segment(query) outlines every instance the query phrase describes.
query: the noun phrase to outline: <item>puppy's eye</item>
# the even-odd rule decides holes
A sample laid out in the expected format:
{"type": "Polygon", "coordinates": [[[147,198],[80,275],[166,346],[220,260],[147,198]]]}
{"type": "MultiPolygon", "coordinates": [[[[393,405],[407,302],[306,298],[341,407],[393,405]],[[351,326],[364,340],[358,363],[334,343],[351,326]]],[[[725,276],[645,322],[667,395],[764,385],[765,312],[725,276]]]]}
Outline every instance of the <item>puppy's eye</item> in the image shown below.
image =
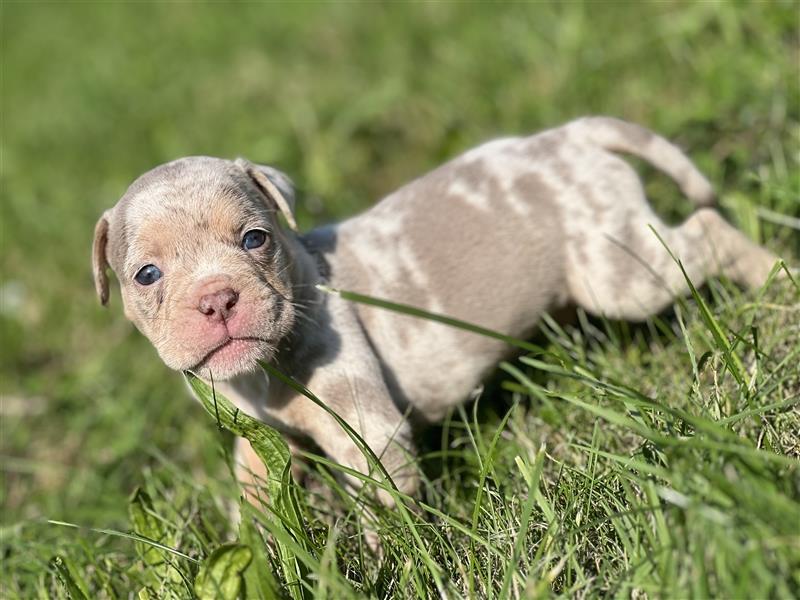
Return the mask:
{"type": "Polygon", "coordinates": [[[266,243],[267,237],[267,232],[262,229],[252,229],[245,233],[242,240],[242,247],[246,250],[251,250],[260,247],[266,243]]]}
{"type": "Polygon", "coordinates": [[[159,268],[152,264],[148,264],[140,269],[135,276],[135,281],[140,284],[146,286],[150,285],[162,277],[162,273],[159,268]]]}

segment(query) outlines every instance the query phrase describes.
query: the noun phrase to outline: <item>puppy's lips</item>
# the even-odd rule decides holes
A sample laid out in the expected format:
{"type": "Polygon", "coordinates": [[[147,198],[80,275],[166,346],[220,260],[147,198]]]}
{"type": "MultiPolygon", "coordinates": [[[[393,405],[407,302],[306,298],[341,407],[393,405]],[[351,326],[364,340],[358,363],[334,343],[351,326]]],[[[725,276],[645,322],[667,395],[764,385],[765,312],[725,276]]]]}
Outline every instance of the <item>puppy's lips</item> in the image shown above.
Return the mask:
{"type": "Polygon", "coordinates": [[[200,361],[189,370],[196,371],[207,365],[215,359],[221,359],[224,361],[234,361],[240,359],[242,354],[252,352],[255,346],[260,346],[265,349],[272,345],[272,341],[270,339],[254,336],[247,336],[235,337],[231,336],[224,340],[206,353],[200,361]]]}

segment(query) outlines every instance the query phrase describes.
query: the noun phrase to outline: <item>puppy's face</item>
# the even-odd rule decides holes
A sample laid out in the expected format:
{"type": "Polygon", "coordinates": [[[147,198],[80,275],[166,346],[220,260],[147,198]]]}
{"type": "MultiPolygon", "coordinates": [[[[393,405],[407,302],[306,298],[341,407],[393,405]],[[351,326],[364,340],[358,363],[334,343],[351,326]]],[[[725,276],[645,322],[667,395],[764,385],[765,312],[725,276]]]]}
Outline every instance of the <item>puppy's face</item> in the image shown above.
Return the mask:
{"type": "Polygon", "coordinates": [[[111,266],[120,282],[126,316],[149,338],[168,367],[223,379],[257,367],[257,359],[269,360],[294,323],[291,247],[275,216],[279,208],[293,226],[288,199],[292,199],[291,182],[278,171],[244,162],[193,156],[157,167],[136,180],[115,207],[106,212],[97,224],[93,251],[96,288],[104,305],[108,298],[107,266],[111,266]]]}

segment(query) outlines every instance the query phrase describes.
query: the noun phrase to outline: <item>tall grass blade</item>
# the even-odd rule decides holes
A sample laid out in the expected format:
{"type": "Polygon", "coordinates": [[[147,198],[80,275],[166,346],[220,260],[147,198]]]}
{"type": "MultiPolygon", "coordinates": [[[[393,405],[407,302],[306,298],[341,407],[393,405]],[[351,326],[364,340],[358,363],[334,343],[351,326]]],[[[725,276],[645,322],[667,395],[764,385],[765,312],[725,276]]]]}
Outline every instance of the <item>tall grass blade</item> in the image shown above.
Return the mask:
{"type": "Polygon", "coordinates": [[[194,563],[200,563],[199,560],[176,549],[162,544],[155,540],[150,539],[140,535],[108,529],[87,527],[62,521],[47,519],[47,523],[54,525],[89,531],[96,533],[124,538],[151,545],[194,563]]]}
{"type": "MultiPolygon", "coordinates": [[[[276,430],[240,411],[223,395],[216,392],[211,386],[191,372],[187,371],[184,374],[189,385],[208,413],[217,420],[219,426],[247,439],[255,452],[267,469],[266,485],[268,502],[276,522],[283,526],[301,548],[307,552],[311,551],[304,530],[303,517],[295,493],[296,488],[291,480],[291,455],[286,443],[276,430]]],[[[290,594],[297,599],[305,597],[304,587],[298,584],[307,577],[307,570],[291,547],[276,540],[284,578],[290,594]]]]}
{"type": "Polygon", "coordinates": [[[493,338],[513,346],[532,353],[541,354],[545,352],[543,348],[535,344],[509,336],[493,330],[468,322],[408,305],[394,302],[350,291],[342,290],[323,285],[317,285],[318,289],[327,293],[338,296],[346,300],[390,310],[390,311],[444,324],[462,330],[471,332],[486,337],[493,338]]]}
{"type": "Polygon", "coordinates": [[[272,600],[280,597],[279,585],[271,568],[264,541],[261,536],[255,523],[254,509],[248,502],[243,501],[240,508],[239,538],[241,543],[247,546],[253,552],[253,559],[243,572],[244,582],[245,597],[267,600],[272,600]]]}
{"type": "Polygon", "coordinates": [[[374,452],[360,435],[340,416],[301,383],[267,363],[259,362],[263,370],[271,377],[275,378],[307,398],[330,415],[345,432],[359,449],[367,460],[370,470],[376,469],[385,481],[375,481],[375,485],[390,494],[401,517],[407,526],[415,542],[422,559],[435,582],[440,593],[444,593],[440,568],[433,559],[419,533],[412,517],[390,475],[374,452]]]}
{"type": "Polygon", "coordinates": [[[740,358],[728,341],[721,326],[700,294],[685,269],[681,260],[677,258],[654,227],[650,226],[651,230],[670,255],[681,271],[688,286],[691,294],[699,309],[702,319],[711,333],[717,347],[723,354],[727,369],[736,380],[742,391],[747,389],[745,378],[746,372],[740,358]]]}

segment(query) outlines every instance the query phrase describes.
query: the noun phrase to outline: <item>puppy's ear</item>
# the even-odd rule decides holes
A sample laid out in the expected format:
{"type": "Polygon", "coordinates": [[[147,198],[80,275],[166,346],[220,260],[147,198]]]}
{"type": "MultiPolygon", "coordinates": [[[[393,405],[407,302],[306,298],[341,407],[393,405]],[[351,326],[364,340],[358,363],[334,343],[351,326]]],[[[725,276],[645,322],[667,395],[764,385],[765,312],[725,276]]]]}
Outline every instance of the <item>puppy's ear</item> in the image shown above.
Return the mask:
{"type": "Polygon", "coordinates": [[[293,215],[295,199],[294,187],[289,177],[280,171],[271,167],[263,165],[255,165],[242,158],[238,158],[234,163],[248,175],[267,198],[273,202],[283,215],[292,231],[298,231],[297,225],[293,215]]]}
{"type": "Polygon", "coordinates": [[[106,305],[109,298],[109,286],[107,274],[106,272],[109,266],[106,253],[108,241],[109,221],[111,214],[111,210],[107,210],[101,217],[96,224],[93,244],[92,257],[92,262],[94,279],[97,295],[102,305],[106,305]]]}

